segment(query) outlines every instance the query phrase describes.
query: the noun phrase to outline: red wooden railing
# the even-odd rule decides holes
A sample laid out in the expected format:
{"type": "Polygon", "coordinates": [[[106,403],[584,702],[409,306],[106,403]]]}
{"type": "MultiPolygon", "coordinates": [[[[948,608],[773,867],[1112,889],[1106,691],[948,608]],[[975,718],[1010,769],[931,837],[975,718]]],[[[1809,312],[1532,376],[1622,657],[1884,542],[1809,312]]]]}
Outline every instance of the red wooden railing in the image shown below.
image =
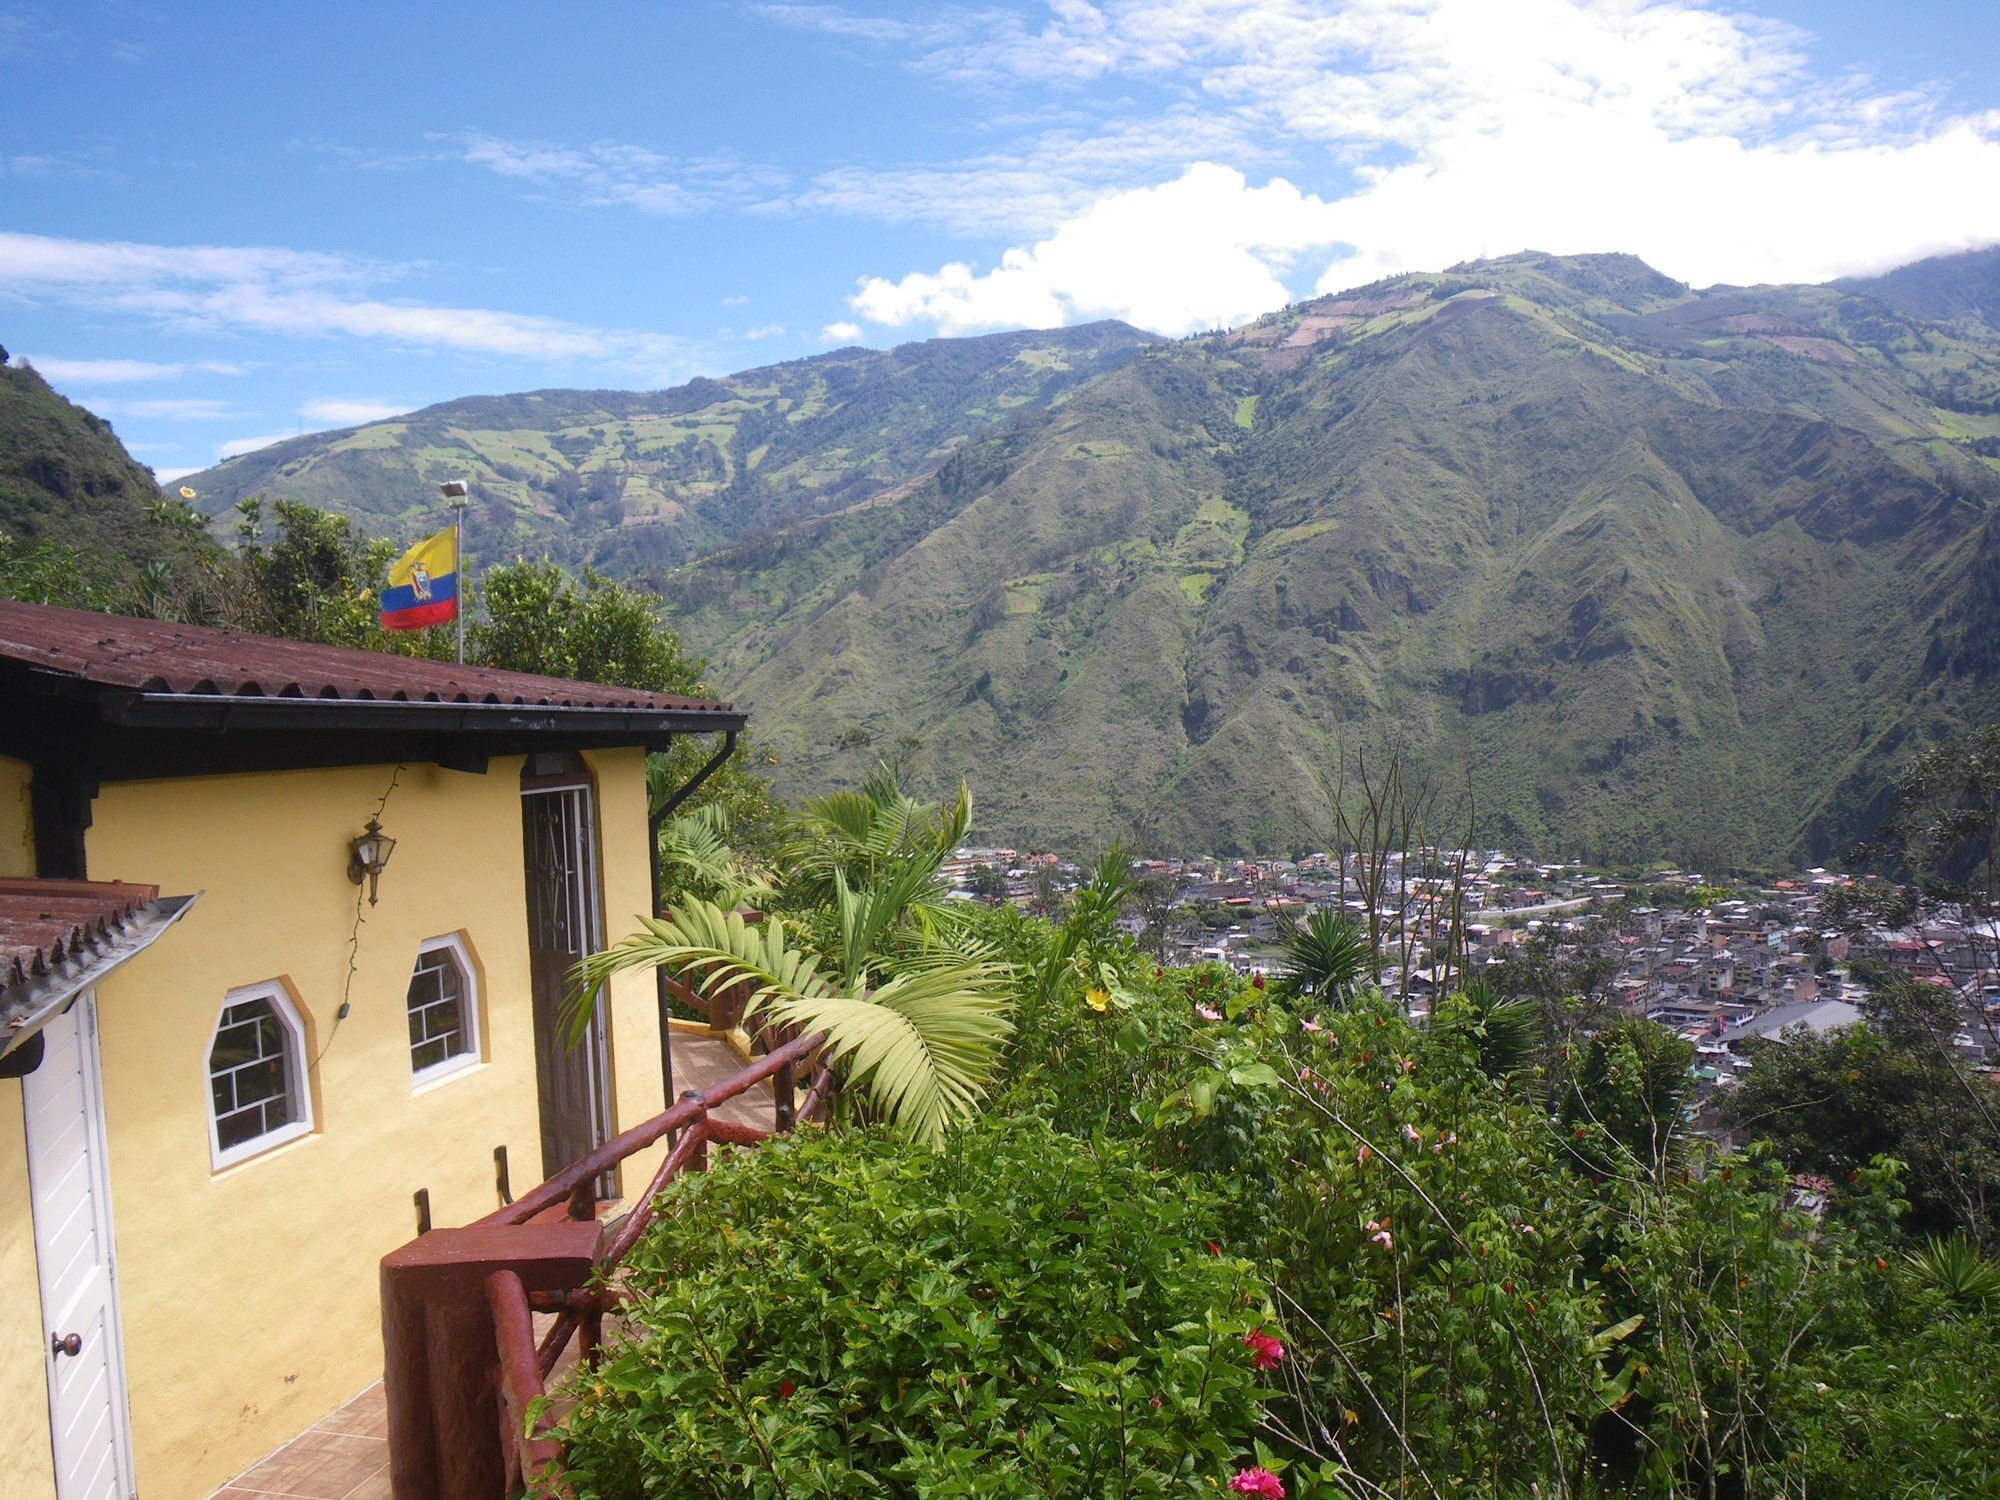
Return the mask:
{"type": "Polygon", "coordinates": [[[530,1428],[530,1412],[573,1337],[586,1369],[598,1362],[604,1318],[625,1300],[614,1279],[620,1263],[652,1222],[659,1196],[674,1176],[707,1168],[709,1144],[753,1145],[774,1133],[716,1118],[713,1110],[768,1081],[773,1085],[776,1132],[824,1115],[835,1083],[823,1060],[824,1032],[778,1038],[765,1029],[754,1041],[765,1053],[726,1081],[703,1092],[689,1091],[667,1110],[607,1141],[506,1207],[458,1230],[435,1230],[384,1258],[382,1280],[392,1489],[397,1500],[488,1500],[525,1491],[540,1500],[569,1496],[553,1420],[544,1412],[530,1428]],[[678,1132],[678,1137],[628,1215],[606,1227],[596,1224],[596,1184],[619,1163],[678,1132]],[[795,1107],[792,1082],[799,1068],[817,1063],[806,1099],[795,1107]],[[557,1316],[538,1346],[532,1328],[536,1311],[557,1316]]]}

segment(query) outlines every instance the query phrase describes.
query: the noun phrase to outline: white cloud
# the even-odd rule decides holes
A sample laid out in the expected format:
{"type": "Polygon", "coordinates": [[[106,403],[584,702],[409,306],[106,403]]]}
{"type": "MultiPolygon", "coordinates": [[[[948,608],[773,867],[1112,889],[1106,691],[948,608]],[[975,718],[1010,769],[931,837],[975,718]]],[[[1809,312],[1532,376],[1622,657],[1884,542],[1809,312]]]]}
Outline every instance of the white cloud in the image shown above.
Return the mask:
{"type": "Polygon", "coordinates": [[[922,22],[860,15],[844,7],[830,4],[790,3],[751,3],[744,8],[752,14],[794,28],[852,40],[882,43],[941,42],[957,34],[957,28],[950,16],[922,22]]]}
{"type": "Polygon", "coordinates": [[[828,324],[823,328],[819,336],[821,342],[847,344],[859,343],[864,336],[863,329],[856,323],[845,321],[837,321],[828,324]]]}
{"type": "Polygon", "coordinates": [[[218,461],[225,460],[264,448],[298,435],[294,433],[278,433],[268,435],[230,440],[216,445],[215,456],[218,461]]]}
{"type": "MultiPolygon", "coordinates": [[[[1860,73],[1827,79],[1811,70],[1808,35],[1774,21],[1679,0],[1054,0],[1039,26],[1010,11],[961,12],[953,35],[913,46],[910,65],[943,80],[1089,100],[1075,84],[1142,85],[1183,93],[1181,133],[1201,127],[1221,148],[1186,147],[1187,171],[1164,184],[1107,151],[1104,174],[1128,175],[982,269],[963,264],[864,281],[851,305],[878,323],[933,322],[946,332],[1116,314],[1167,333],[1245,318],[1305,293],[1527,248],[1564,253],[1626,249],[1689,282],[1816,281],[2000,240],[2000,196],[1966,186],[2000,181],[2000,113],[1952,114],[1942,86],[1888,92],[1860,73]],[[1290,158],[1283,175],[1250,187],[1232,135],[1290,158]]],[[[1040,168],[1030,164],[1015,200],[1030,205],[1040,168]]]]}
{"type": "Polygon", "coordinates": [[[15,362],[29,364],[52,384],[86,386],[151,382],[174,379],[189,371],[226,375],[239,375],[246,372],[243,365],[215,361],[163,363],[133,359],[109,358],[102,359],[17,356],[15,362]]]}
{"type": "Polygon", "coordinates": [[[162,484],[173,483],[200,470],[195,467],[169,467],[155,470],[156,477],[162,484]]]}
{"type": "Polygon", "coordinates": [[[100,415],[117,418],[138,418],[156,420],[187,421],[238,420],[246,414],[224,401],[208,398],[160,398],[131,400],[120,398],[93,398],[87,404],[100,415]]]}
{"type": "Polygon", "coordinates": [[[353,426],[386,419],[407,413],[411,408],[404,405],[368,399],[330,397],[307,400],[296,409],[299,415],[311,422],[336,427],[353,426]]]}
{"type": "Polygon", "coordinates": [[[723,203],[739,203],[783,186],[786,174],[723,156],[676,158],[643,146],[608,140],[570,146],[473,133],[447,139],[457,159],[544,194],[592,207],[623,206],[660,218],[696,214],[723,203]]]}
{"type": "Polygon", "coordinates": [[[743,337],[748,340],[758,341],[773,337],[781,337],[785,332],[785,324],[771,323],[750,328],[744,332],[743,337]]]}
{"type": "Polygon", "coordinates": [[[1172,180],[1194,159],[1226,159],[1239,168],[1263,163],[1273,155],[1258,134],[1235,116],[1179,104],[1159,114],[1040,127],[1018,144],[949,161],[891,165],[846,165],[828,170],[773,205],[800,211],[838,214],[931,228],[956,235],[985,237],[1049,232],[1107,192],[1172,180]]]}
{"type": "Polygon", "coordinates": [[[1282,276],[1301,252],[1341,240],[1338,214],[1331,206],[1279,179],[1255,188],[1232,168],[1200,163],[1169,184],[1106,196],[1036,245],[1008,251],[996,269],[977,275],[965,264],[949,264],[936,273],[914,273],[896,281],[867,278],[849,303],[869,321],[894,326],[920,321],[934,324],[947,334],[1003,326],[1041,327],[1104,317],[1122,318],[1161,332],[1180,333],[1240,321],[1288,300],[1282,276]]]}
{"type": "Polygon", "coordinates": [[[636,330],[598,328],[535,314],[384,298],[381,288],[427,269],[272,247],[175,246],[83,241],[0,231],[0,283],[16,298],[58,301],[145,318],[176,329],[272,333],[295,337],[344,336],[478,356],[499,356],[556,365],[614,366],[659,382],[686,378],[707,363],[699,346],[683,338],[636,330]]]}
{"type": "Polygon", "coordinates": [[[725,295],[721,300],[721,305],[727,308],[736,308],[747,304],[749,300],[748,295],[738,294],[725,295]]]}

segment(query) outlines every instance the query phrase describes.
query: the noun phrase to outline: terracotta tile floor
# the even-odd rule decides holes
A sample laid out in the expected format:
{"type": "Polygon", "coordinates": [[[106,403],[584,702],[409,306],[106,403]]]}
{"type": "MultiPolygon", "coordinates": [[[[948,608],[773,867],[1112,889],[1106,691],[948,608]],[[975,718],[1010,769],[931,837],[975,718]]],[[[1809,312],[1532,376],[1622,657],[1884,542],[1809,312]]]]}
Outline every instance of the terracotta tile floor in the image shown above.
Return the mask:
{"type": "Polygon", "coordinates": [[[379,1382],[213,1493],[211,1500],[246,1500],[250,1497],[294,1497],[298,1500],[391,1500],[383,1388],[379,1382]]]}
{"type": "MultiPolygon", "coordinates": [[[[686,1090],[704,1090],[724,1082],[743,1070],[746,1065],[726,1043],[678,1030],[672,1038],[674,1088],[677,1094],[686,1090]]],[[[714,1113],[724,1120],[764,1130],[774,1128],[774,1095],[767,1081],[722,1105],[714,1113]]],[[[808,1080],[798,1081],[801,1094],[808,1080]]]]}

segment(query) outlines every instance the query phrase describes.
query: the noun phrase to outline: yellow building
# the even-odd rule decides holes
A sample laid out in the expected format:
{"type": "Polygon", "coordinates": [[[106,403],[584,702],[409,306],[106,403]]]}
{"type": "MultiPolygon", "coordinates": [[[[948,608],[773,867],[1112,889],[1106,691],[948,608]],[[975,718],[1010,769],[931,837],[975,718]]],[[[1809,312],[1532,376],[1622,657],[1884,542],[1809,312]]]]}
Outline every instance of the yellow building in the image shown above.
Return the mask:
{"type": "Polygon", "coordinates": [[[668,1102],[660,1006],[647,976],[620,976],[577,1047],[566,1046],[558,1016],[566,970],[651,907],[645,755],[684,735],[722,735],[725,754],[744,720],[726,705],[202,629],[0,602],[0,930],[15,967],[0,966],[0,1383],[30,1434],[0,1469],[0,1497],[201,1496],[381,1376],[377,1261],[428,1222],[466,1223],[668,1102]]]}

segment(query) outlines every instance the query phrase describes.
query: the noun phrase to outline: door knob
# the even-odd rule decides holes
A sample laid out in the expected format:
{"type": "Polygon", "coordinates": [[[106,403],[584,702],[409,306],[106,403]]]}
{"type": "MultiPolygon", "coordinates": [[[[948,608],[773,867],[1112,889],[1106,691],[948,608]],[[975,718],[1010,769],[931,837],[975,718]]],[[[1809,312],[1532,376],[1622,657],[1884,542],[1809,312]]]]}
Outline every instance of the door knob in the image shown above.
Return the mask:
{"type": "Polygon", "coordinates": [[[66,1335],[51,1337],[52,1354],[56,1356],[66,1355],[74,1357],[80,1354],[82,1339],[80,1334],[73,1332],[66,1335]]]}

